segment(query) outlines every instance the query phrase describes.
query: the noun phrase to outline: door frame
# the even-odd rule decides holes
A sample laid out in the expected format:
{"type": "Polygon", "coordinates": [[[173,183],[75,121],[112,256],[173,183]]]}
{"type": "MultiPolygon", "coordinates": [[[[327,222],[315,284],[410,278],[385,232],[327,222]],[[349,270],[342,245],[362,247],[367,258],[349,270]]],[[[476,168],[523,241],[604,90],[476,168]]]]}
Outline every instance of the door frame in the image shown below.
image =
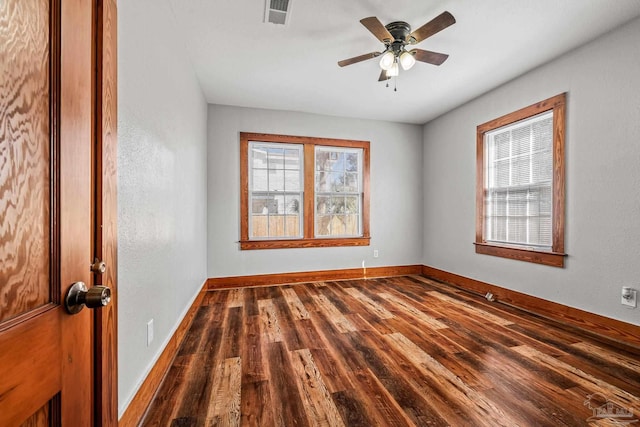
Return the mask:
{"type": "Polygon", "coordinates": [[[93,173],[94,181],[94,228],[93,237],[94,257],[106,263],[107,269],[103,275],[93,274],[94,285],[102,285],[110,287],[112,296],[110,305],[94,311],[94,423],[96,427],[118,426],[117,349],[117,168],[117,0],[96,0],[94,12],[94,89],[94,169],[93,173]]]}

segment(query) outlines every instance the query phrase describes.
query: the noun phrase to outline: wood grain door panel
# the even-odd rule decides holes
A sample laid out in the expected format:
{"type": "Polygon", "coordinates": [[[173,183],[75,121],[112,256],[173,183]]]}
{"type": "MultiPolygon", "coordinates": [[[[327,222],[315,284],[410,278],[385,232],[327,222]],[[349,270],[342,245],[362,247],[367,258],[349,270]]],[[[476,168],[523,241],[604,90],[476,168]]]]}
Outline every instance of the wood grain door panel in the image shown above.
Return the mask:
{"type": "Polygon", "coordinates": [[[48,0],[30,1],[9,0],[0,4],[2,20],[0,24],[0,61],[2,68],[0,95],[2,102],[0,113],[0,281],[2,288],[0,294],[0,323],[27,313],[51,301],[50,258],[50,249],[53,243],[50,239],[50,155],[51,149],[50,126],[49,78],[50,72],[50,40],[49,21],[50,11],[48,0]]]}

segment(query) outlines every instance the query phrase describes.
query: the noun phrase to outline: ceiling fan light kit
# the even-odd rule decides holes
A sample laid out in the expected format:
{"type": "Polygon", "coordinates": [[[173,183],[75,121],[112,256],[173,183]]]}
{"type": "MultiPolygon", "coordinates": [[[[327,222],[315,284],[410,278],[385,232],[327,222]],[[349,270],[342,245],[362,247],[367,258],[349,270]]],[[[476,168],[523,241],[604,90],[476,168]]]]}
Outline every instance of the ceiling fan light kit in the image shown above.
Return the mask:
{"type": "Polygon", "coordinates": [[[400,56],[400,63],[402,67],[405,71],[410,69],[411,68],[415,65],[416,61],[414,57],[410,52],[404,51],[403,51],[400,56]]]}
{"type": "Polygon", "coordinates": [[[379,64],[382,70],[379,81],[383,81],[399,75],[399,67],[406,71],[412,68],[417,61],[428,63],[434,65],[441,65],[449,56],[445,54],[419,49],[406,50],[406,45],[414,45],[435,34],[455,23],[455,18],[447,10],[411,33],[410,24],[402,21],[391,22],[385,26],[375,17],[364,18],[360,22],[380,41],[384,44],[383,52],[373,52],[337,62],[342,67],[367,60],[376,57],[381,56],[379,64]]]}
{"type": "Polygon", "coordinates": [[[380,65],[381,69],[385,70],[389,70],[392,66],[394,62],[395,57],[392,51],[387,51],[387,52],[383,54],[380,61],[380,65]]]}

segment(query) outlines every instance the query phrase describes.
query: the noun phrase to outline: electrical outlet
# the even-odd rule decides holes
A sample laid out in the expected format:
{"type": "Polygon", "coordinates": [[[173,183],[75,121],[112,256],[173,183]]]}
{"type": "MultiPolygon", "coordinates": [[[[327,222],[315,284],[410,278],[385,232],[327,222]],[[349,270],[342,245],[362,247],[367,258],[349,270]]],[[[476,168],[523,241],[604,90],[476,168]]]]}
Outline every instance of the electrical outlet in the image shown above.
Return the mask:
{"type": "Polygon", "coordinates": [[[147,322],[147,348],[151,344],[154,338],[154,323],[153,319],[152,319],[147,322]]]}
{"type": "Polygon", "coordinates": [[[376,249],[374,249],[373,253],[373,257],[376,258],[378,258],[379,254],[379,251],[376,249]]]}
{"type": "Polygon", "coordinates": [[[637,306],[637,291],[628,287],[623,287],[622,289],[621,304],[627,306],[634,308],[637,306]]]}

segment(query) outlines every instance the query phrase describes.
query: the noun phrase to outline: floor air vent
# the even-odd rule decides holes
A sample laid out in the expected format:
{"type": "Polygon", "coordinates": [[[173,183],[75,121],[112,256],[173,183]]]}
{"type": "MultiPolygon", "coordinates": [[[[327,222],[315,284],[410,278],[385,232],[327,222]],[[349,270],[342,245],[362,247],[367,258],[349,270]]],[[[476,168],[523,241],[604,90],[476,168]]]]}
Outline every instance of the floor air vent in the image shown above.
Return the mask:
{"type": "Polygon", "coordinates": [[[266,0],[265,21],[271,23],[275,24],[286,25],[288,21],[288,16],[290,8],[291,0],[266,0]]]}

